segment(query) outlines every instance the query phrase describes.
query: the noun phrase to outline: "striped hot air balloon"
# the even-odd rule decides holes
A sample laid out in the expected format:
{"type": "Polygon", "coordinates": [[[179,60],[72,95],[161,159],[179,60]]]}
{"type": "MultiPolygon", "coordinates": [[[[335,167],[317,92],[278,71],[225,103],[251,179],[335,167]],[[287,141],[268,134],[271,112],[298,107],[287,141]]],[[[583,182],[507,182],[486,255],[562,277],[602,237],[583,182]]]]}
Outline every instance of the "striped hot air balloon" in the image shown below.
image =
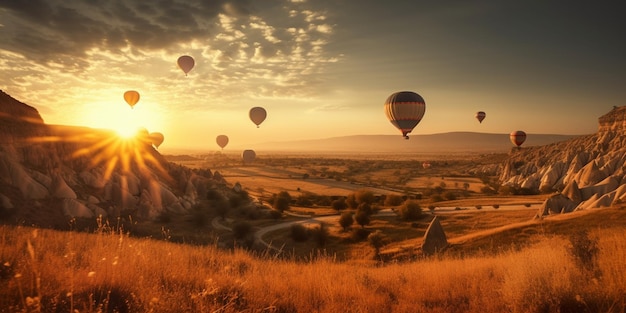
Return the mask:
{"type": "Polygon", "coordinates": [[[400,91],[389,96],[385,102],[384,107],[386,115],[390,122],[401,131],[403,136],[408,139],[408,135],[421,120],[424,115],[426,106],[423,98],[417,93],[409,91],[400,91]]]}
{"type": "Polygon", "coordinates": [[[527,136],[525,132],[520,130],[509,133],[511,134],[510,135],[510,139],[512,143],[518,147],[519,147],[523,144],[526,139],[527,136]]]}

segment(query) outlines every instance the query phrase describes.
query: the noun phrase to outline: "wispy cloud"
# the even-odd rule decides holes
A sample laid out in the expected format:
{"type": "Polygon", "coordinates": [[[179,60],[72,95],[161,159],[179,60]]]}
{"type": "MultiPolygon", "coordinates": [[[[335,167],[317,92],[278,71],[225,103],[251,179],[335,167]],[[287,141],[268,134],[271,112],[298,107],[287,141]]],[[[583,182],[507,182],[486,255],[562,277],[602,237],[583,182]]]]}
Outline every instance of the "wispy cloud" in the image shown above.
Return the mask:
{"type": "Polygon", "coordinates": [[[64,90],[65,95],[54,95],[71,103],[71,98],[89,100],[99,94],[93,90],[123,89],[131,85],[133,89],[148,90],[171,101],[173,92],[177,94],[175,101],[188,108],[219,106],[230,100],[245,97],[309,97],[313,95],[328,65],[339,60],[325,49],[334,32],[333,25],[327,21],[324,13],[310,9],[304,1],[285,0],[279,5],[269,6],[244,0],[232,1],[177,0],[152,2],[114,0],[110,1],[68,2],[58,0],[35,0],[26,2],[14,1],[0,3],[0,18],[4,25],[0,38],[0,68],[5,74],[0,80],[0,87],[18,89],[20,93],[42,102],[52,101],[52,95],[46,96],[53,83],[55,90],[64,90]],[[175,67],[175,60],[182,54],[192,55],[196,60],[196,66],[185,81],[181,83],[182,72],[175,67]]]}

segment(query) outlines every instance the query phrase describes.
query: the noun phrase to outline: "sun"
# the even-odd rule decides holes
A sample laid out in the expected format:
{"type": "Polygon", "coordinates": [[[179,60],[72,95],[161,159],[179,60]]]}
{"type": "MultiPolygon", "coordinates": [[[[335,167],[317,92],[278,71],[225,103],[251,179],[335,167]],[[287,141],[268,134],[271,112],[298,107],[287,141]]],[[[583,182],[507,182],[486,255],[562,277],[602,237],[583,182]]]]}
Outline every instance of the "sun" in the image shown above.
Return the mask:
{"type": "Polygon", "coordinates": [[[120,104],[118,100],[117,104],[103,103],[90,104],[83,114],[80,122],[84,125],[93,128],[109,129],[115,131],[120,138],[127,139],[131,139],[135,137],[142,131],[162,131],[159,126],[159,117],[153,110],[149,110],[136,106],[133,108],[125,104],[120,104]]]}

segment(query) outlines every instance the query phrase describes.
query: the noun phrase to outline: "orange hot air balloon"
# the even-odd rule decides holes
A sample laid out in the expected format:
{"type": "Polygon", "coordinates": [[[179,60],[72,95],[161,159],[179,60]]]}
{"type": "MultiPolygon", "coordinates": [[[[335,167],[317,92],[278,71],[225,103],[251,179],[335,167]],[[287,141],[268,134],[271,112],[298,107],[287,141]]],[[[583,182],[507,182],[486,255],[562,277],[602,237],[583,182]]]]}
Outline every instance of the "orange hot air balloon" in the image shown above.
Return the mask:
{"type": "Polygon", "coordinates": [[[249,116],[253,123],[257,125],[257,128],[259,128],[259,125],[266,119],[267,115],[267,113],[265,109],[261,107],[252,107],[249,112],[249,116]]]}
{"type": "Polygon", "coordinates": [[[525,132],[523,131],[518,130],[510,133],[510,139],[512,143],[518,147],[519,147],[523,144],[526,139],[527,136],[525,132]]]}
{"type": "Polygon", "coordinates": [[[185,73],[186,76],[192,70],[195,65],[195,61],[192,56],[184,55],[180,57],[179,57],[177,61],[177,64],[181,70],[185,73]]]}
{"type": "Polygon", "coordinates": [[[423,98],[417,93],[409,91],[402,91],[394,93],[387,98],[384,105],[384,109],[387,117],[392,124],[401,131],[402,135],[405,139],[409,139],[408,134],[414,129],[424,116],[426,106],[423,98]]]}
{"type": "Polygon", "coordinates": [[[140,96],[138,92],[134,90],[130,90],[125,92],[123,97],[130,107],[133,108],[139,100],[140,98],[140,96]]]}
{"type": "Polygon", "coordinates": [[[219,146],[223,149],[228,143],[229,142],[229,138],[225,135],[219,135],[216,137],[216,141],[219,146]]]}
{"type": "Polygon", "coordinates": [[[242,153],[242,159],[244,162],[245,163],[250,163],[254,161],[256,157],[256,154],[254,150],[244,150],[242,153]]]}
{"type": "Polygon", "coordinates": [[[486,113],[482,111],[478,111],[475,115],[476,119],[480,122],[478,123],[482,123],[482,122],[485,118],[486,117],[486,113]]]}
{"type": "Polygon", "coordinates": [[[158,147],[162,144],[164,140],[164,136],[162,133],[158,132],[154,132],[149,134],[149,138],[153,146],[154,145],[158,150],[158,147]]]}

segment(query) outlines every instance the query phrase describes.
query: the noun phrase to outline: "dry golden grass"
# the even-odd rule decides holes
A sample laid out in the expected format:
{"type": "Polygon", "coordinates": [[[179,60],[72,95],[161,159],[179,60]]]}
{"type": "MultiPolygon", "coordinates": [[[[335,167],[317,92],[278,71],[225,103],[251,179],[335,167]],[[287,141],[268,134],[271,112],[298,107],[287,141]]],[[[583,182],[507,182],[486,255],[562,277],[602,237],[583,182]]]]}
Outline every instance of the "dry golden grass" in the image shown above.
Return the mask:
{"type": "Polygon", "coordinates": [[[254,256],[240,250],[226,252],[211,246],[192,246],[154,240],[130,238],[123,234],[112,232],[92,234],[35,229],[26,227],[0,226],[0,312],[142,312],[624,312],[626,305],[626,230],[623,226],[624,210],[607,209],[594,212],[597,218],[565,220],[543,225],[544,234],[536,234],[534,244],[522,249],[503,249],[463,258],[450,256],[407,263],[394,263],[380,266],[365,262],[338,262],[331,257],[318,256],[310,262],[295,262],[266,255],[254,256]],[[599,246],[594,272],[582,269],[569,251],[570,242],[559,232],[568,227],[588,230],[599,246]],[[622,218],[603,225],[592,223],[602,218],[622,218]]]}

